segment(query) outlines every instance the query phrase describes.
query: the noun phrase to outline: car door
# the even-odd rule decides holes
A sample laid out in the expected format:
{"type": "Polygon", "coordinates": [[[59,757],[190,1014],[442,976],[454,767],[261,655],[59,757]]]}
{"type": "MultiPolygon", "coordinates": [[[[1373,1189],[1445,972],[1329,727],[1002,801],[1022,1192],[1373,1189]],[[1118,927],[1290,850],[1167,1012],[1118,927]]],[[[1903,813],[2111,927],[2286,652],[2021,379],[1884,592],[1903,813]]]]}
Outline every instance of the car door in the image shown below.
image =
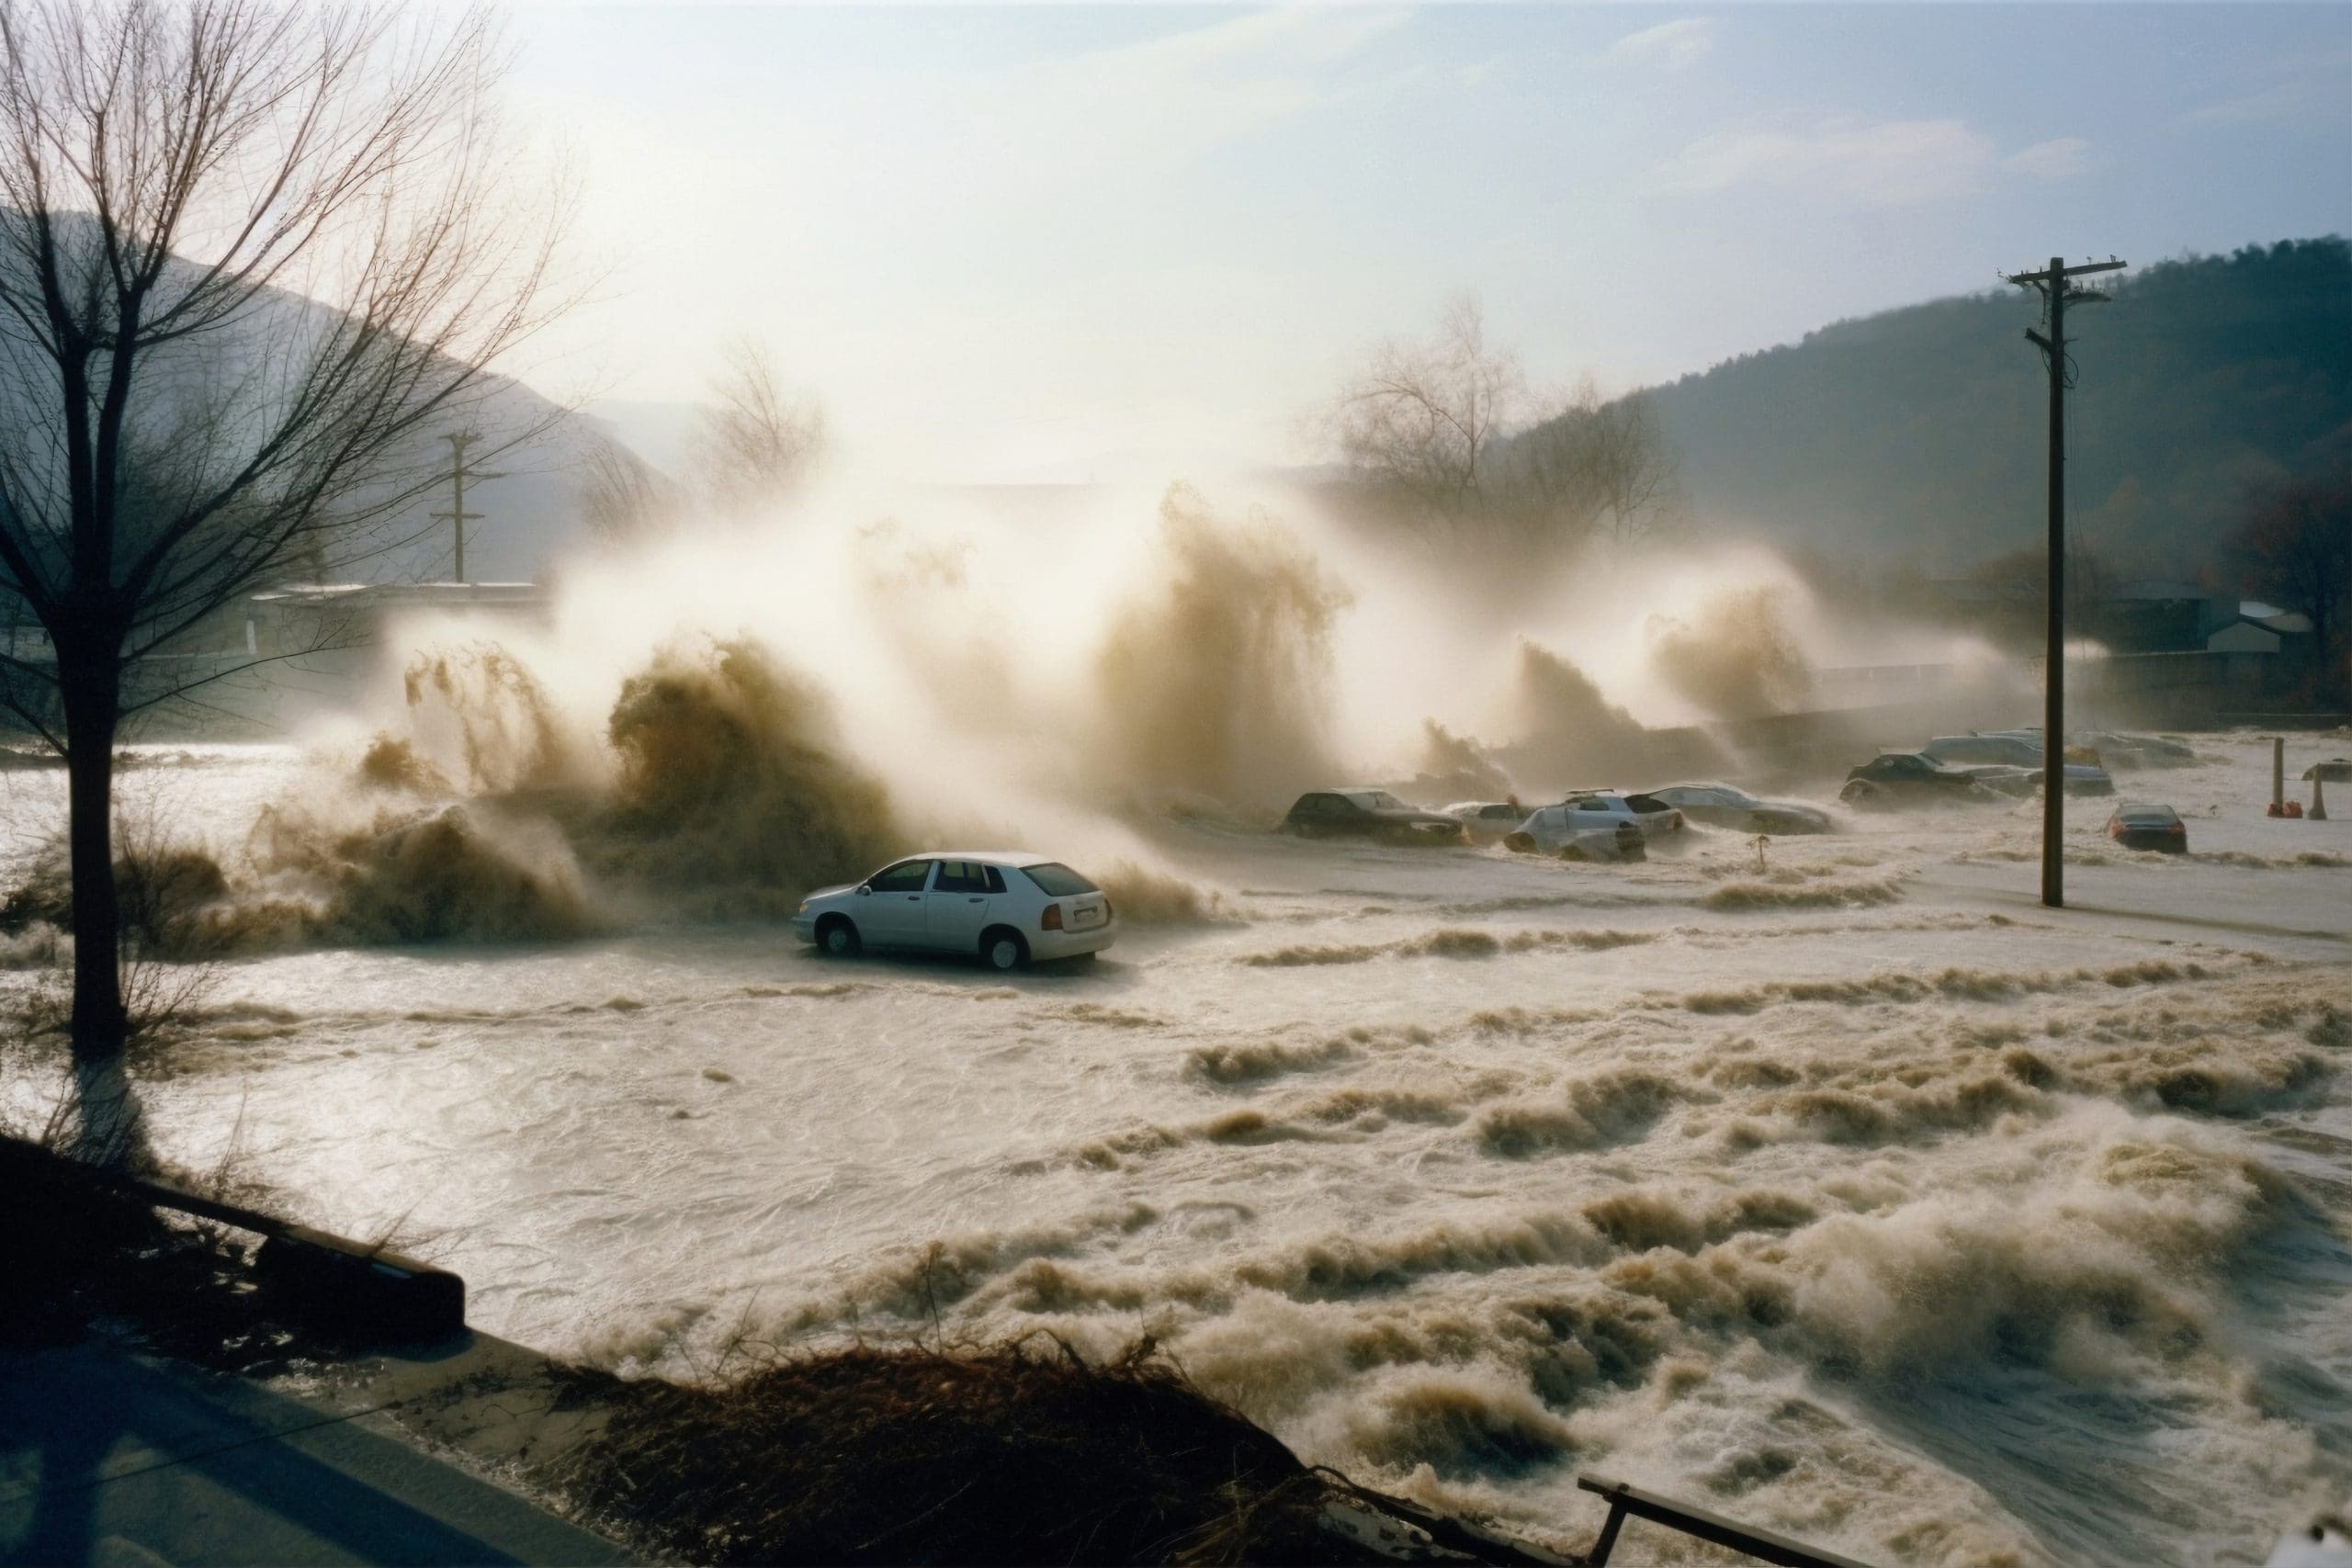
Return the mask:
{"type": "Polygon", "coordinates": [[[865,886],[867,891],[858,898],[853,916],[865,941],[884,946],[918,946],[923,944],[926,927],[927,886],[934,863],[926,857],[900,862],[873,875],[865,886]]]}
{"type": "Polygon", "coordinates": [[[992,902],[1005,891],[1002,874],[999,868],[975,862],[943,860],[939,863],[925,901],[924,946],[944,951],[978,952],[979,933],[987,926],[992,902]]]}

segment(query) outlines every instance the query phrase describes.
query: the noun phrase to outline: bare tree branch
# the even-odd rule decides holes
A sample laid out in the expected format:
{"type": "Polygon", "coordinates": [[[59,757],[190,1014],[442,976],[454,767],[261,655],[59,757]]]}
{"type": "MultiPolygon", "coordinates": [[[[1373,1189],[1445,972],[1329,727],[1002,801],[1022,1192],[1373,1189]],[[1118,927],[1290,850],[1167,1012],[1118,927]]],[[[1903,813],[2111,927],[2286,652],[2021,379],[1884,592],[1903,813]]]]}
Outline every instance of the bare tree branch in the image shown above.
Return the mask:
{"type": "Polygon", "coordinates": [[[471,423],[501,384],[485,367],[527,341],[558,307],[548,273],[569,207],[521,189],[489,96],[505,58],[489,14],[352,0],[0,0],[0,602],[21,604],[46,634],[54,665],[23,658],[12,634],[0,701],[62,750],[69,761],[76,957],[74,1040],[85,1057],[119,1050],[123,1018],[108,821],[112,748],[123,715],[221,674],[175,675],[168,650],[210,615],[297,561],[359,558],[393,544],[394,522],[439,479],[435,434],[471,423]],[[53,692],[57,723],[41,724],[43,682],[53,692]]]}

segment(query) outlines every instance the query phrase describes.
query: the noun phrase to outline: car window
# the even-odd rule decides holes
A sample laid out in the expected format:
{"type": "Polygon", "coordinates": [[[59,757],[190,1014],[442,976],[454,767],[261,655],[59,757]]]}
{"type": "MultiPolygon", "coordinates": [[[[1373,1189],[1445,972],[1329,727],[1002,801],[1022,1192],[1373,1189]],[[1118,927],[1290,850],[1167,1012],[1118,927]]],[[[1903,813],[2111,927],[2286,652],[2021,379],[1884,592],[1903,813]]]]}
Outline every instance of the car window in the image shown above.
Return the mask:
{"type": "Polygon", "coordinates": [[[1007,890],[1007,885],[1000,868],[991,864],[983,864],[980,868],[984,877],[987,892],[993,894],[1004,894],[1007,890]]]}
{"type": "Polygon", "coordinates": [[[895,864],[869,878],[869,885],[876,893],[910,893],[922,891],[933,862],[926,859],[915,859],[895,864]]]}
{"type": "Polygon", "coordinates": [[[1050,897],[1060,897],[1096,892],[1100,890],[1096,886],[1067,866],[1055,863],[1045,863],[1020,868],[1024,875],[1050,897]]]}
{"type": "Polygon", "coordinates": [[[989,891],[984,867],[975,863],[960,861],[942,861],[933,891],[946,893],[979,894],[989,891]]]}
{"type": "Polygon", "coordinates": [[[1587,811],[1606,812],[1611,809],[1610,803],[1600,797],[1581,797],[1566,803],[1566,809],[1576,811],[1587,811]]]}

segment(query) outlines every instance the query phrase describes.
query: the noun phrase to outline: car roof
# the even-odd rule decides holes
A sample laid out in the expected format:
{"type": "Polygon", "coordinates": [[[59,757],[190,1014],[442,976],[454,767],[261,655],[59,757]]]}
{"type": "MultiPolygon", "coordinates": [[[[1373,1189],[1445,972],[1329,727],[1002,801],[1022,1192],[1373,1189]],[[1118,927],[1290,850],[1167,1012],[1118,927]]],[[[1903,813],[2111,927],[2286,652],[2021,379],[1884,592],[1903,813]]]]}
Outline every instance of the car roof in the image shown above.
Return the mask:
{"type": "Polygon", "coordinates": [[[906,860],[922,859],[950,860],[995,864],[1001,866],[1023,867],[1054,863],[1050,857],[1026,852],[996,850],[934,849],[899,857],[890,863],[899,863],[906,860]]]}
{"type": "Polygon", "coordinates": [[[2168,818],[2177,818],[2175,808],[2166,804],[2144,801],[2126,801],[2116,806],[2114,814],[2119,817],[2127,817],[2136,815],[2161,816],[2168,818]]]}

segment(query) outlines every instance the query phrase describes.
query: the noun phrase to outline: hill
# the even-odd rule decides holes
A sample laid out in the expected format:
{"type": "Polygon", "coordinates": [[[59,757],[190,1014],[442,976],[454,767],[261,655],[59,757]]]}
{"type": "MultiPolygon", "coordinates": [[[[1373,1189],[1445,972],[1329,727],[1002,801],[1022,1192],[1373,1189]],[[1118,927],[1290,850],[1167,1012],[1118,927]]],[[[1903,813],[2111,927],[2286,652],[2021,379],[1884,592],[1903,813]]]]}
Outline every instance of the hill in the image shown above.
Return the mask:
{"type": "MultiPolygon", "coordinates": [[[[1924,304],[1822,328],[1798,343],[1737,357],[1651,392],[1696,516],[1709,528],[1749,532],[1816,548],[1856,549],[1948,570],[2039,542],[2043,514],[2047,383],[2040,355],[2020,335],[2038,320],[2039,299],[2017,289],[1924,304]]],[[[2079,541],[2105,554],[2179,576],[2201,564],[2257,486],[2352,460],[2352,244],[2331,236],[2157,264],[2121,275],[2109,288],[2115,301],[2069,313],[2078,381],[2070,398],[2070,512],[2079,541]]]]}

